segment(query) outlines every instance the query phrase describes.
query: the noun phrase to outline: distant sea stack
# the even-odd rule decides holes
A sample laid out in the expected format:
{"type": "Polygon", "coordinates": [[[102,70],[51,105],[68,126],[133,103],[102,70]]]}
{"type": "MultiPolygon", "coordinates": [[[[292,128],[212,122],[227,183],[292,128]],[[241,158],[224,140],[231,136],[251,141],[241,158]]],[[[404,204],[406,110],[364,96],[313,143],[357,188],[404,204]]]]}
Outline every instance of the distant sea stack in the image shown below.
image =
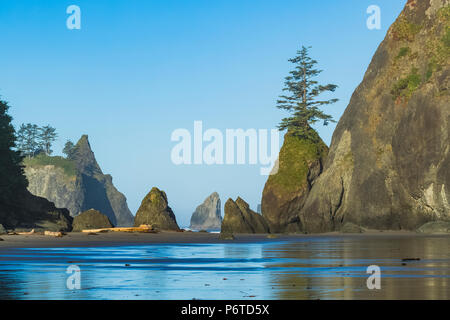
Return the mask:
{"type": "Polygon", "coordinates": [[[216,191],[210,195],[210,196],[206,198],[202,204],[197,207],[191,218],[190,224],[190,228],[196,230],[220,230],[222,222],[221,209],[221,203],[219,195],[216,191]]]}
{"type": "Polygon", "coordinates": [[[270,232],[268,224],[262,216],[255,212],[250,209],[248,204],[242,199],[239,196],[236,201],[231,200],[233,199],[228,199],[225,205],[225,213],[221,228],[221,233],[226,234],[238,234],[242,233],[257,234],[268,233],[270,232]]]}
{"type": "Polygon", "coordinates": [[[157,229],[162,230],[179,231],[180,229],[176,221],[176,217],[172,210],[168,205],[168,201],[166,193],[155,187],[151,189],[151,190],[143,200],[140,207],[137,212],[135,217],[134,224],[137,227],[143,224],[151,225],[157,229]]]}
{"type": "Polygon", "coordinates": [[[361,83],[354,93],[335,131],[323,172],[315,182],[300,213],[300,220],[306,232],[323,232],[339,230],[347,222],[369,229],[414,230],[429,221],[450,221],[450,16],[450,0],[409,0],[376,52],[361,83]]]}
{"type": "Polygon", "coordinates": [[[311,188],[316,178],[321,174],[328,149],[324,142],[317,136],[315,141],[302,138],[287,133],[284,138],[284,142],[279,154],[278,163],[278,171],[269,177],[266,183],[263,191],[261,208],[262,214],[270,226],[271,232],[278,233],[301,232],[303,228],[299,215],[300,211],[304,204],[311,188]]]}
{"type": "Polygon", "coordinates": [[[31,193],[47,199],[53,202],[59,207],[67,208],[72,216],[76,216],[80,213],[92,208],[105,214],[114,226],[131,226],[134,219],[127,205],[125,196],[114,187],[111,176],[103,173],[94,156],[87,135],[83,135],[76,145],[67,159],[62,157],[51,157],[40,155],[30,159],[25,159],[25,173],[29,182],[28,189],[31,193]]]}

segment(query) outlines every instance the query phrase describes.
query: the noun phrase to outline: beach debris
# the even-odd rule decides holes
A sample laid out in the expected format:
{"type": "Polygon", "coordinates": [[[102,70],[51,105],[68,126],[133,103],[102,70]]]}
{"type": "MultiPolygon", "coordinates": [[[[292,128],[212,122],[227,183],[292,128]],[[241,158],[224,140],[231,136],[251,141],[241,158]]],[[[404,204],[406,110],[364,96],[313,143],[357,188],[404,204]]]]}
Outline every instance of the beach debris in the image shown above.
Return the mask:
{"type": "Polygon", "coordinates": [[[35,233],[35,229],[30,230],[32,231],[26,232],[18,232],[17,235],[31,235],[35,233]]]}
{"type": "Polygon", "coordinates": [[[412,261],[419,261],[422,259],[418,258],[403,258],[402,260],[403,262],[412,261]]]}
{"type": "Polygon", "coordinates": [[[46,236],[61,237],[63,236],[63,233],[61,232],[55,232],[49,231],[45,231],[44,234],[46,236]]]}
{"type": "Polygon", "coordinates": [[[4,239],[0,238],[0,241],[4,241],[4,239]]]}
{"type": "Polygon", "coordinates": [[[223,280],[228,280],[228,278],[223,278],[223,280]]]}
{"type": "Polygon", "coordinates": [[[234,240],[235,238],[233,234],[229,233],[221,233],[219,237],[220,240],[234,240]]]}
{"type": "Polygon", "coordinates": [[[132,232],[147,233],[154,233],[158,232],[152,227],[154,226],[150,225],[143,224],[138,227],[124,227],[108,228],[94,229],[90,229],[82,230],[83,233],[94,233],[113,232],[129,232],[134,233],[132,232]]]}
{"type": "Polygon", "coordinates": [[[99,234],[94,232],[91,232],[87,233],[87,235],[97,235],[99,234]]]}
{"type": "Polygon", "coordinates": [[[129,267],[131,265],[129,264],[125,264],[126,267],[129,267]]]}
{"type": "Polygon", "coordinates": [[[7,235],[17,235],[19,234],[13,231],[10,232],[8,232],[7,235]]]}
{"type": "Polygon", "coordinates": [[[278,238],[278,236],[274,234],[271,234],[267,235],[267,238],[270,239],[274,239],[278,238]]]}

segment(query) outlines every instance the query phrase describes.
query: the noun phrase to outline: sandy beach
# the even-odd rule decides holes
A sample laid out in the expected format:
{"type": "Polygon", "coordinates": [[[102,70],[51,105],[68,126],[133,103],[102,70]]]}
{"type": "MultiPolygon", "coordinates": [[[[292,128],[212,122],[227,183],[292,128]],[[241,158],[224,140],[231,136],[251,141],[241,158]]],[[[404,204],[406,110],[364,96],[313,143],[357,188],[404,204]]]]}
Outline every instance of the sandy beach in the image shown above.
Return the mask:
{"type": "Polygon", "coordinates": [[[363,238],[372,237],[420,237],[424,235],[409,231],[380,231],[374,230],[361,234],[344,234],[336,232],[321,234],[286,234],[278,235],[258,234],[243,234],[235,235],[235,240],[223,240],[219,238],[221,234],[215,233],[191,232],[171,232],[149,233],[136,233],[116,232],[100,233],[93,235],[89,235],[85,233],[75,232],[68,233],[61,238],[57,238],[40,234],[24,235],[4,235],[0,236],[0,249],[11,248],[48,248],[53,247],[57,248],[66,247],[108,247],[138,245],[159,244],[187,244],[243,243],[262,242],[285,241],[293,241],[307,237],[359,237],[363,238]]]}

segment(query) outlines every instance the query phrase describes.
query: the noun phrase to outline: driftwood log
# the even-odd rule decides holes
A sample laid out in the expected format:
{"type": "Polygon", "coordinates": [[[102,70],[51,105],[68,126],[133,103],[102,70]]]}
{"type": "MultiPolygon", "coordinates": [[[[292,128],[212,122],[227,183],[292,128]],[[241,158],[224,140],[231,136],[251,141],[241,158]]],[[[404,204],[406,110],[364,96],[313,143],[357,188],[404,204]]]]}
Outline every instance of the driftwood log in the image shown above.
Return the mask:
{"type": "Polygon", "coordinates": [[[151,233],[156,233],[156,232],[151,225],[141,225],[138,227],[122,227],[110,228],[90,229],[82,230],[83,233],[94,233],[113,232],[130,232],[151,233]]]}

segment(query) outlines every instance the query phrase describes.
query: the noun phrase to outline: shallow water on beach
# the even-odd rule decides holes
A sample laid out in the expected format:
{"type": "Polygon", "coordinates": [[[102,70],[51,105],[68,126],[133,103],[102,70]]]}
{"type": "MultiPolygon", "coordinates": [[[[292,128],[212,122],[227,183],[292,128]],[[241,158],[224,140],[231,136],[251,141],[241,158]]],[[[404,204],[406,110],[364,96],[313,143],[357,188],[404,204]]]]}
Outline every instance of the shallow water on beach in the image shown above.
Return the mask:
{"type": "Polygon", "coordinates": [[[450,299],[450,237],[446,236],[363,236],[334,236],[296,238],[290,241],[269,241],[249,243],[205,244],[157,244],[135,246],[76,248],[10,249],[0,251],[0,299],[237,299],[446,299],[450,299]],[[381,289],[369,290],[367,286],[367,268],[370,264],[381,267],[381,289]],[[81,271],[81,290],[69,290],[66,283],[69,276],[66,272],[69,265],[78,265],[81,271]],[[414,261],[401,261],[406,258],[421,258],[414,261]]]}

